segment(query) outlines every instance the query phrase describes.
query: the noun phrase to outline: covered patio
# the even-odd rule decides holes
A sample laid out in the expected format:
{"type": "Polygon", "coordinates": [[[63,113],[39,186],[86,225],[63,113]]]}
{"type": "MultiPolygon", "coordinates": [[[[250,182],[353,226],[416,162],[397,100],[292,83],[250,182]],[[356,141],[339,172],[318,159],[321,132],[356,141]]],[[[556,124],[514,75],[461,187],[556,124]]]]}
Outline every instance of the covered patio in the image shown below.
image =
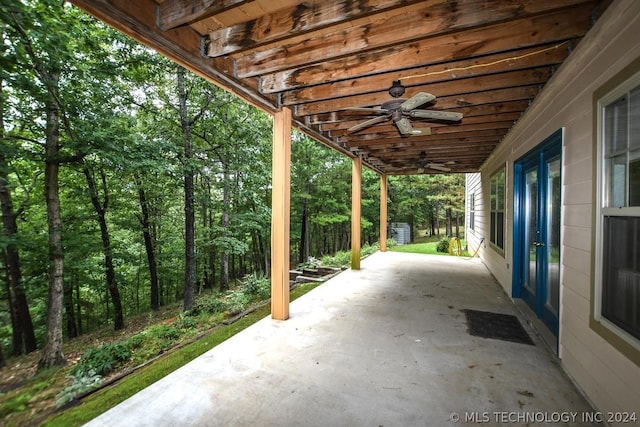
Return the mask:
{"type": "Polygon", "coordinates": [[[411,426],[469,424],[535,425],[558,422],[562,425],[590,425],[584,420],[594,415],[593,410],[563,371],[535,331],[524,319],[510,298],[478,259],[385,252],[378,252],[362,261],[361,270],[347,270],[292,303],[289,320],[281,321],[265,318],[92,421],[88,426],[168,426],[181,425],[204,426],[411,426]],[[464,309],[516,315],[533,341],[532,345],[469,335],[464,309]]]}

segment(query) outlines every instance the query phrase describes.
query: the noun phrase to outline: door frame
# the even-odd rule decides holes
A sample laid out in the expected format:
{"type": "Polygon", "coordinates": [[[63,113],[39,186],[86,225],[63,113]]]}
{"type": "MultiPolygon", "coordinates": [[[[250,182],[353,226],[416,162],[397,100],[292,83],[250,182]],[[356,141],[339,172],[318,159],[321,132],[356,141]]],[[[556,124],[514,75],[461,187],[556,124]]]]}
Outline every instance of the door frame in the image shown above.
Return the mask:
{"type": "MultiPolygon", "coordinates": [[[[521,285],[521,280],[525,266],[522,261],[524,257],[524,251],[528,251],[522,241],[521,237],[524,232],[525,224],[523,200],[525,188],[522,184],[526,170],[531,170],[528,166],[537,161],[539,165],[545,161],[559,156],[561,168],[561,181],[562,179],[562,158],[563,128],[556,131],[531,150],[514,162],[514,175],[513,188],[514,192],[513,205],[513,244],[512,297],[517,298],[522,298],[521,285]]],[[[547,322],[543,322],[557,338],[559,335],[560,301],[558,302],[558,323],[552,331],[547,322]]],[[[537,277],[546,277],[548,265],[544,262],[541,268],[537,270],[537,277]]],[[[538,216],[540,220],[546,211],[547,207],[538,202],[538,216]]],[[[546,199],[546,184],[537,191],[546,199]]],[[[535,309],[535,315],[542,320],[541,310],[535,309]]],[[[544,221],[540,227],[546,236],[546,224],[544,221]]],[[[538,180],[546,179],[546,174],[538,174],[538,180]]],[[[560,223],[559,247],[563,238],[561,237],[562,223],[560,223]]],[[[561,270],[561,261],[558,266],[561,270]]],[[[560,289],[558,299],[560,300],[560,289]]]]}

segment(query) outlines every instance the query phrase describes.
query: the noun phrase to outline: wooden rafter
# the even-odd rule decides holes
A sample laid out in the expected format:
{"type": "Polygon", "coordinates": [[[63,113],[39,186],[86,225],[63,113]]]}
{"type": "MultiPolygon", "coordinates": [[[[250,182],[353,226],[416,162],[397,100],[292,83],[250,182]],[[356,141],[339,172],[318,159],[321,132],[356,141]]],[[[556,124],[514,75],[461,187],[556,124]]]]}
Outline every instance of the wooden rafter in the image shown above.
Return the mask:
{"type": "Polygon", "coordinates": [[[432,162],[449,162],[452,172],[472,172],[478,169],[512,127],[612,0],[506,0],[491,2],[484,0],[309,0],[71,0],[76,4],[125,33],[273,115],[285,107],[291,110],[291,124],[322,143],[352,158],[359,157],[365,165],[385,175],[418,173],[417,163],[423,151],[432,162]],[[419,92],[433,93],[437,99],[418,108],[463,113],[460,123],[410,118],[413,128],[430,128],[430,134],[403,136],[391,119],[354,132],[347,130],[374,116],[364,112],[344,111],[349,107],[379,107],[391,98],[388,90],[393,81],[400,81],[406,88],[405,99],[419,92]]]}

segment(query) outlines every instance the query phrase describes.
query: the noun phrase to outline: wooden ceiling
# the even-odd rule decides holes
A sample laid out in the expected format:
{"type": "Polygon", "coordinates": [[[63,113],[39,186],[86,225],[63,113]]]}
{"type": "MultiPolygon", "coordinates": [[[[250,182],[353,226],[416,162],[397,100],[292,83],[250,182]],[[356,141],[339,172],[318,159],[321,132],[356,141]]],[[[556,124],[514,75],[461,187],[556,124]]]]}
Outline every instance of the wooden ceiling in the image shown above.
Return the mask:
{"type": "Polygon", "coordinates": [[[452,172],[476,172],[612,0],[315,0],[303,2],[287,0],[71,0],[75,4],[115,27],[266,111],[273,112],[285,107],[292,108],[294,125],[317,140],[350,156],[359,155],[370,168],[386,174],[438,173],[442,171],[423,167],[428,163],[444,164],[452,172]],[[391,98],[388,89],[396,79],[406,88],[405,99],[423,91],[435,95],[435,101],[418,108],[464,113],[461,122],[437,122],[410,117],[413,128],[430,128],[430,135],[402,136],[391,119],[354,132],[347,129],[375,116],[345,109],[351,107],[377,107],[391,98]]]}

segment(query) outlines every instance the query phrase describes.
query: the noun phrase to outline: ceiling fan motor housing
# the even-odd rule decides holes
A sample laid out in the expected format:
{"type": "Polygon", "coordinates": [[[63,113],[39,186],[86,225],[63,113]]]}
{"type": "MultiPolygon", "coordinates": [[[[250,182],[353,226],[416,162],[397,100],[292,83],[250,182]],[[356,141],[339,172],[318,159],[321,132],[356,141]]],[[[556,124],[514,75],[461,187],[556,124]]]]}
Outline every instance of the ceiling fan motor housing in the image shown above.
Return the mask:
{"type": "Polygon", "coordinates": [[[393,81],[393,83],[391,87],[388,92],[392,97],[397,98],[403,95],[405,91],[405,87],[401,85],[400,80],[395,80],[397,81],[393,81]]]}

